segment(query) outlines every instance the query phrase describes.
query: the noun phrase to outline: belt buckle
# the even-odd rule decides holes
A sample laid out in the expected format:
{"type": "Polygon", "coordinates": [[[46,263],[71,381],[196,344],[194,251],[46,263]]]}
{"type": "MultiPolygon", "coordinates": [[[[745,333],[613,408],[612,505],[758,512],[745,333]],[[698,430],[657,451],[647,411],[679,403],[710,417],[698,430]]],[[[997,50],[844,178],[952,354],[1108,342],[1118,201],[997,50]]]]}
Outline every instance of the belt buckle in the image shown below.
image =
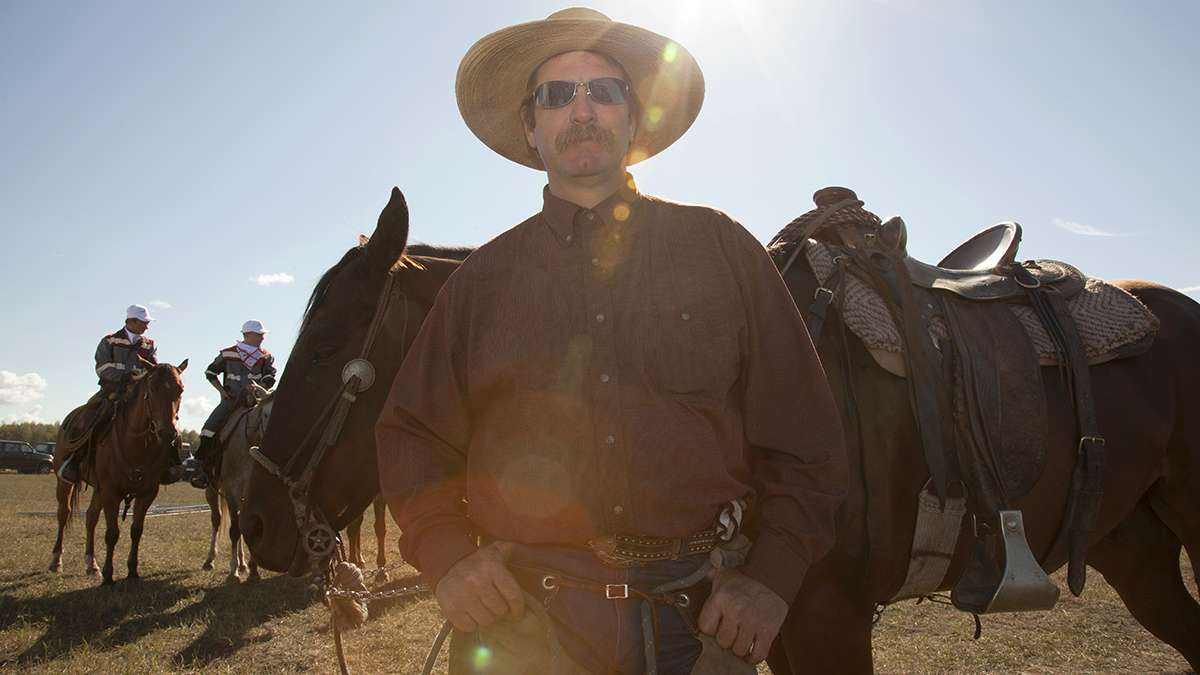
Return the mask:
{"type": "Polygon", "coordinates": [[[626,599],[629,597],[629,589],[628,584],[605,584],[605,598],[609,600],[626,599]]]}

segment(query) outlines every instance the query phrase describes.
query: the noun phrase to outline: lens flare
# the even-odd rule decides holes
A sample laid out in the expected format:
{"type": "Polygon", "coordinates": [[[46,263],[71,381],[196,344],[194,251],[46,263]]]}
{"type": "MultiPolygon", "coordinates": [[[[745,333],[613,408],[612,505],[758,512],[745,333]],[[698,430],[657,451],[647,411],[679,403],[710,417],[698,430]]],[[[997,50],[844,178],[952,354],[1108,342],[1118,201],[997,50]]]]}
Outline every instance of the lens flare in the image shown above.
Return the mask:
{"type": "Polygon", "coordinates": [[[625,203],[622,202],[615,205],[613,209],[613,216],[616,221],[621,222],[627,220],[631,212],[630,207],[625,203]]]}
{"type": "Polygon", "coordinates": [[[674,42],[669,42],[663,49],[662,56],[662,60],[667,63],[673,63],[678,56],[679,49],[679,45],[674,42]]]}
{"type": "Polygon", "coordinates": [[[487,646],[480,645],[476,649],[472,659],[472,666],[475,671],[481,672],[487,669],[490,664],[492,656],[491,650],[487,646]]]}

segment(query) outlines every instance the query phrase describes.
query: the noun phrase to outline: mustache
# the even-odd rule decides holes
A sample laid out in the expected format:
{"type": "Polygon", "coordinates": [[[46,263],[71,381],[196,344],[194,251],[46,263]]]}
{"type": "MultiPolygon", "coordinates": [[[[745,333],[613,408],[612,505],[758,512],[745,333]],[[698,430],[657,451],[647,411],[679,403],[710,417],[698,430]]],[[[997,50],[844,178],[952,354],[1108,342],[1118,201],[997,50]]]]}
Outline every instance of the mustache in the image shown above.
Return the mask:
{"type": "Polygon", "coordinates": [[[587,141],[598,142],[603,148],[610,149],[615,145],[615,136],[611,131],[597,127],[593,125],[581,126],[572,125],[555,137],[555,148],[559,153],[563,152],[572,145],[587,141]]]}

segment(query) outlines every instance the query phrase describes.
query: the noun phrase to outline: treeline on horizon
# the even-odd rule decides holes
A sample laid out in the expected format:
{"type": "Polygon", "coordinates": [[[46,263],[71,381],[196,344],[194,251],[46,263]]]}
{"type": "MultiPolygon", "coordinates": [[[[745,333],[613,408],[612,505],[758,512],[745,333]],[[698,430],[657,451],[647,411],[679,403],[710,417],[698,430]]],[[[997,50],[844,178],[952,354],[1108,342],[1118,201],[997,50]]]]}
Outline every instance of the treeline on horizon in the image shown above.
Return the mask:
{"type": "MultiPolygon", "coordinates": [[[[51,423],[24,422],[0,424],[0,440],[23,441],[35,445],[42,442],[55,442],[60,424],[58,421],[51,423]]],[[[193,430],[181,430],[182,441],[190,444],[193,449],[197,448],[200,440],[199,433],[193,430]]]]}

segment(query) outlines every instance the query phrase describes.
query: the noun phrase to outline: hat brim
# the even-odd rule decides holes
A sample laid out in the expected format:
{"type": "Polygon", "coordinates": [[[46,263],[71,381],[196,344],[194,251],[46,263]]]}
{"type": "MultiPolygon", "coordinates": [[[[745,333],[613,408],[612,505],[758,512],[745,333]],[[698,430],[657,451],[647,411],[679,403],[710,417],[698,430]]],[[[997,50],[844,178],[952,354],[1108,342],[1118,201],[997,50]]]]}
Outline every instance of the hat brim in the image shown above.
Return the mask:
{"type": "Polygon", "coordinates": [[[666,149],[686,132],[697,116],[704,100],[704,77],[697,63],[686,49],[666,37],[636,26],[598,19],[561,18],[529,22],[505,28],[483,37],[471,47],[460,64],[456,79],[456,95],[460,112],[469,129],[488,147],[512,161],[539,170],[546,168],[527,144],[520,112],[532,71],[552,56],[571,51],[596,51],[619,61],[627,73],[642,108],[628,156],[628,164],[635,164],[666,149]]]}

